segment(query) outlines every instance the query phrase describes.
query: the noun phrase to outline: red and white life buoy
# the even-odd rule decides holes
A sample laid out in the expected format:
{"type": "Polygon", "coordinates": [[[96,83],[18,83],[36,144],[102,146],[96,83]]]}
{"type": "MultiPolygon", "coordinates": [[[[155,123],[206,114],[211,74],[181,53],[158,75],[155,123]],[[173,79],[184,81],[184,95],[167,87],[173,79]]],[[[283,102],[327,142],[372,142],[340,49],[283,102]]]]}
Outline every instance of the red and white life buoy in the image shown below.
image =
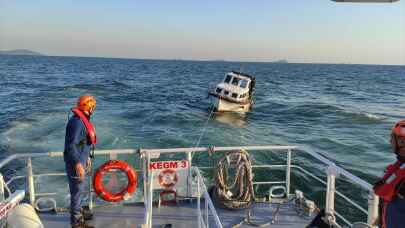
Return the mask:
{"type": "Polygon", "coordinates": [[[160,170],[158,177],[158,179],[159,183],[162,187],[167,189],[173,187],[178,181],[178,175],[176,171],[172,169],[165,169],[161,171],[160,170]]]}
{"type": "Polygon", "coordinates": [[[119,160],[110,160],[99,167],[96,172],[93,179],[93,187],[97,195],[106,201],[115,202],[128,199],[135,191],[137,186],[137,175],[134,169],[127,163],[123,161],[119,160]],[[126,187],[121,191],[117,193],[112,193],[106,190],[103,184],[103,178],[105,173],[112,170],[120,170],[126,173],[128,179],[128,183],[126,187]]]}

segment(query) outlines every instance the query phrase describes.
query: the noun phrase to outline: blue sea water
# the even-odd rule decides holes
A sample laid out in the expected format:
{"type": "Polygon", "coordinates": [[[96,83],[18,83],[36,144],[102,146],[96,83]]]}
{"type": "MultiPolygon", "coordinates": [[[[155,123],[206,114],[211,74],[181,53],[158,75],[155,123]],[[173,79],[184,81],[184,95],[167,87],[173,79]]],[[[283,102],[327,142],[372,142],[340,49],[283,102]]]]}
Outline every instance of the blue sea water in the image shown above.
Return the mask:
{"type": "MultiPolygon", "coordinates": [[[[238,70],[257,76],[256,103],[252,111],[245,116],[233,115],[215,115],[208,121],[200,146],[220,146],[286,144],[300,145],[302,149],[321,153],[344,168],[373,183],[386,165],[395,159],[389,144],[390,129],[395,122],[405,117],[405,66],[356,65],[332,64],[291,64],[227,62],[150,60],[64,57],[15,56],[0,56],[0,160],[13,153],[63,151],[65,125],[70,109],[81,94],[93,94],[97,100],[97,107],[93,119],[98,133],[99,149],[191,147],[195,146],[209,115],[207,93],[208,86],[221,80],[226,72],[238,70]]],[[[257,162],[269,162],[267,156],[257,156],[257,162]]],[[[204,163],[203,156],[196,160],[204,163]]],[[[303,164],[310,167],[312,163],[308,162],[303,164]]]]}

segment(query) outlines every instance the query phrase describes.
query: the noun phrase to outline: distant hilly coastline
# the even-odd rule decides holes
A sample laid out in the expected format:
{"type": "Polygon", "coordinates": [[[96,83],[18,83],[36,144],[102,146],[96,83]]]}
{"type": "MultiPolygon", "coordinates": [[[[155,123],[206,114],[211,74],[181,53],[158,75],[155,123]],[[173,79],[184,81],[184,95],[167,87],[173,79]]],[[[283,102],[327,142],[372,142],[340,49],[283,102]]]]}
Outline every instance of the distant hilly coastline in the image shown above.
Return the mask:
{"type": "MultiPolygon", "coordinates": [[[[30,50],[26,49],[15,49],[13,50],[0,50],[0,55],[13,55],[32,56],[45,56],[44,54],[30,50]]],[[[232,60],[218,59],[211,60],[207,59],[208,60],[188,59],[168,59],[166,60],[179,61],[205,61],[224,62],[233,62],[232,60]]],[[[266,63],[285,64],[290,63],[285,59],[278,59],[280,60],[269,61],[265,61],[266,63]]],[[[111,58],[109,57],[94,57],[97,58],[111,58]]],[[[65,56],[68,57],[76,57],[74,56],[65,56]]],[[[87,57],[94,58],[90,56],[89,56],[87,57]]],[[[238,61],[234,60],[234,61],[239,62],[241,61],[238,61]]]]}
{"type": "Polygon", "coordinates": [[[25,49],[16,49],[14,50],[0,50],[0,55],[22,55],[39,56],[43,56],[43,54],[29,50],[25,49]]]}

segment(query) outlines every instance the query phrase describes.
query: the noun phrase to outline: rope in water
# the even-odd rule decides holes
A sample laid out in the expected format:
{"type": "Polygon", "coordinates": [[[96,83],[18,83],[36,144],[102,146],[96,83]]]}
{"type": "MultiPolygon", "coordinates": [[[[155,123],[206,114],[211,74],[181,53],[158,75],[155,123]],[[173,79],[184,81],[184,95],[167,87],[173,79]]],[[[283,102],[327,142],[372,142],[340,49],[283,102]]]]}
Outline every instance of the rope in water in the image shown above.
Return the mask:
{"type": "Polygon", "coordinates": [[[196,143],[194,146],[194,148],[197,148],[199,145],[203,136],[204,135],[207,128],[208,123],[211,118],[213,114],[215,109],[213,108],[212,107],[208,117],[203,126],[202,130],[196,143]]]}
{"type": "Polygon", "coordinates": [[[219,160],[215,170],[215,179],[216,185],[213,190],[213,197],[215,202],[221,207],[229,209],[240,209],[249,207],[254,200],[253,179],[252,167],[248,152],[244,150],[235,151],[229,152],[219,160]],[[230,169],[235,169],[234,181],[229,181],[229,173],[230,169]]]}

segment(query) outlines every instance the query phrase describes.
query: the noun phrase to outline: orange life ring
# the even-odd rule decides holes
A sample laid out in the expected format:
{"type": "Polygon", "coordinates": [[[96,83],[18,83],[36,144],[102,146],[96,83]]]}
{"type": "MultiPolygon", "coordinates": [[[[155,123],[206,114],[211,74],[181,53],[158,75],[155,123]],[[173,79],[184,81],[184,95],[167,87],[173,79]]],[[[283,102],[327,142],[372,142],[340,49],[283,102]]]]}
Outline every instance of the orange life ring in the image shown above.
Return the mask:
{"type": "Polygon", "coordinates": [[[107,201],[113,202],[117,202],[122,200],[127,199],[135,192],[137,185],[137,175],[134,169],[127,163],[123,161],[119,160],[110,160],[105,163],[98,168],[94,176],[93,181],[93,187],[97,195],[103,199],[107,201]],[[128,179],[128,183],[126,188],[121,191],[117,193],[112,193],[106,190],[103,184],[103,179],[105,172],[112,170],[117,170],[117,169],[122,171],[126,173],[128,179]]]}

